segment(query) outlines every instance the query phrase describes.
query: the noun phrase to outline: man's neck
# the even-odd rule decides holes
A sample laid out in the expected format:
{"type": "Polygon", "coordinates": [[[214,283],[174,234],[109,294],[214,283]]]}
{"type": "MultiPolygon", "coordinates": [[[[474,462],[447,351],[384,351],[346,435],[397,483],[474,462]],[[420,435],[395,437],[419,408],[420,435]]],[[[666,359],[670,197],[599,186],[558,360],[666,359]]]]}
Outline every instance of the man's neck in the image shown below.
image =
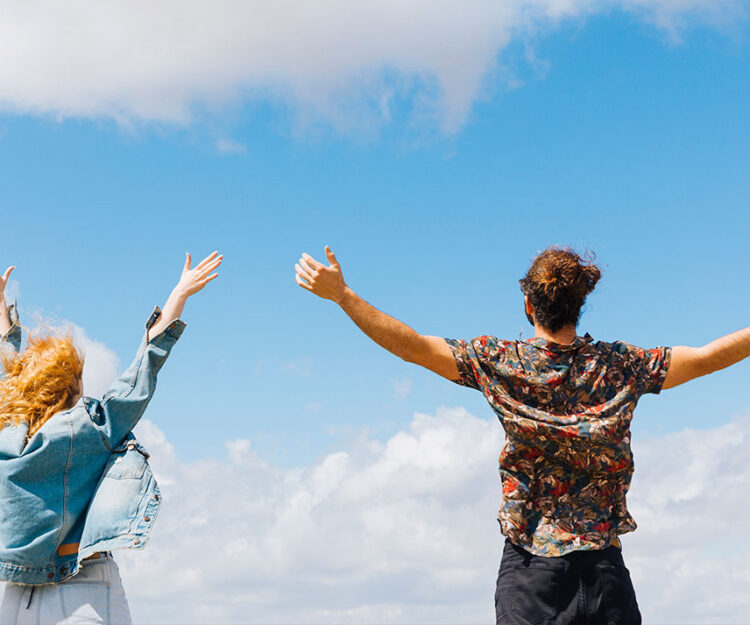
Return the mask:
{"type": "Polygon", "coordinates": [[[535,338],[542,338],[548,341],[560,344],[569,344],[573,342],[577,336],[576,327],[574,326],[567,326],[555,332],[551,332],[539,325],[535,325],[535,338]]]}

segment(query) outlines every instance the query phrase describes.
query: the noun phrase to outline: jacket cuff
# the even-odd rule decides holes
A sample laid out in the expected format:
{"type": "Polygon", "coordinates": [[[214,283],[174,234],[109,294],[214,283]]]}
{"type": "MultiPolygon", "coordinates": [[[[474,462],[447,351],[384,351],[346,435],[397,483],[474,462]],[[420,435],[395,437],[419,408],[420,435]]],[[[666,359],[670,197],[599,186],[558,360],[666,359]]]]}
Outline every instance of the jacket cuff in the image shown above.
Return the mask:
{"type": "MultiPolygon", "coordinates": [[[[150,343],[161,343],[166,336],[172,344],[178,340],[186,327],[186,323],[179,319],[176,319],[171,322],[161,333],[154,337],[152,337],[150,343]]],[[[147,321],[145,327],[147,336],[149,331],[158,320],[162,313],[160,307],[156,306],[147,321]]]]}

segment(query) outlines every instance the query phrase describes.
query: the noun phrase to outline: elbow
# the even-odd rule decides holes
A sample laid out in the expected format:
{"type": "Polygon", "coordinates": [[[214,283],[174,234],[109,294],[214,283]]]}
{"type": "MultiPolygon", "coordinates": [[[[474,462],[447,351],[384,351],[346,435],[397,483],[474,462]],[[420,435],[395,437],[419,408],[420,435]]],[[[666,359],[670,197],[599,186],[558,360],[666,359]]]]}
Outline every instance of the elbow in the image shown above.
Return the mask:
{"type": "Polygon", "coordinates": [[[411,348],[413,349],[406,348],[401,350],[396,355],[403,361],[410,364],[421,364],[425,358],[425,354],[420,350],[411,348]]]}
{"type": "Polygon", "coordinates": [[[397,354],[400,359],[404,362],[411,364],[415,364],[417,361],[413,354],[405,353],[403,354],[397,354]]]}

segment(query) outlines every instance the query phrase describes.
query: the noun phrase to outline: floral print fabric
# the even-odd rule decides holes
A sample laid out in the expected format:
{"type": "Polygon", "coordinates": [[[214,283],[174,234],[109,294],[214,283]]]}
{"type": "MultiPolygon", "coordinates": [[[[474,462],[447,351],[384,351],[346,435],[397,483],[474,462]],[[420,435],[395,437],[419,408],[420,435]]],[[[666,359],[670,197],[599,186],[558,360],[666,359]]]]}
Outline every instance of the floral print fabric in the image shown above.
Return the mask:
{"type": "Polygon", "coordinates": [[[622,342],[594,342],[588,334],[567,345],[541,339],[507,341],[484,335],[469,341],[446,339],[456,360],[460,376],[456,383],[482,391],[504,427],[506,439],[499,461],[503,498],[498,517],[502,532],[515,544],[539,556],[560,556],[573,551],[607,548],[618,535],[635,530],[637,524],[627,510],[626,499],[633,471],[633,459],[630,444],[630,424],[637,401],[644,393],[659,393],[669,366],[671,348],[644,349],[622,342]]]}

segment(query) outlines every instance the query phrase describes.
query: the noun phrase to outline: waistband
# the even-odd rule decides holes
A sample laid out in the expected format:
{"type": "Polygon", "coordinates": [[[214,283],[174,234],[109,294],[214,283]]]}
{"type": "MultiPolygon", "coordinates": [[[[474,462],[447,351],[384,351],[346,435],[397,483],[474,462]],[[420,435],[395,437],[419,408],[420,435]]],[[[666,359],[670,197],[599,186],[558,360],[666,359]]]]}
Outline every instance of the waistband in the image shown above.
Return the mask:
{"type": "MultiPolygon", "coordinates": [[[[596,549],[581,549],[572,551],[559,556],[548,556],[550,557],[570,560],[582,558],[597,558],[602,554],[610,550],[614,550],[618,554],[622,554],[622,546],[619,537],[615,536],[608,546],[596,549]]],[[[543,558],[548,557],[534,554],[524,547],[514,543],[506,535],[505,540],[506,546],[510,546],[515,550],[536,558],[543,558]]]]}

